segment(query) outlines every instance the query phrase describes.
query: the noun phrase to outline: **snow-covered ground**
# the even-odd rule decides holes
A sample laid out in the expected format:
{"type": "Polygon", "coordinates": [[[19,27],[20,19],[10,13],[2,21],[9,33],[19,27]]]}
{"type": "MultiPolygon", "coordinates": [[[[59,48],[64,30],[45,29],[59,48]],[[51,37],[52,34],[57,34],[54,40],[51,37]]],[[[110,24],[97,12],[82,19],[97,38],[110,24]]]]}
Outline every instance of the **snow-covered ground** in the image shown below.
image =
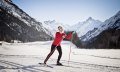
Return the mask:
{"type": "Polygon", "coordinates": [[[77,49],[72,43],[67,41],[63,41],[61,45],[62,45],[63,55],[61,61],[65,66],[56,66],[56,61],[58,54],[57,49],[55,52],[52,56],[48,61],[48,65],[52,66],[54,68],[44,67],[43,67],[37,64],[40,62],[43,62],[48,53],[49,53],[52,42],[53,41],[39,41],[41,42],[37,42],[21,43],[10,43],[2,42],[2,45],[0,45],[0,72],[120,72],[120,50],[118,49],[83,49],[77,49]],[[68,63],[70,48],[71,45],[71,52],[70,59],[69,63],[68,63]]]}

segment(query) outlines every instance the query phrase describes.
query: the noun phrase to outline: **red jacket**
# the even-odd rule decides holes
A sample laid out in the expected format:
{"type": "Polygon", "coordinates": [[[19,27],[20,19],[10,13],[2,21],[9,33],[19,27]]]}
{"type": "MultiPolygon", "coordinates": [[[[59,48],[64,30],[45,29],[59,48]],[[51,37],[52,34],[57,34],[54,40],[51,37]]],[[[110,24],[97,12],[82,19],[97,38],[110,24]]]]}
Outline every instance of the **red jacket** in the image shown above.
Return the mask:
{"type": "Polygon", "coordinates": [[[58,46],[60,46],[61,42],[63,39],[62,35],[63,36],[66,35],[65,39],[69,39],[67,40],[71,39],[72,35],[72,32],[67,35],[64,33],[56,32],[55,38],[52,44],[58,46]]]}

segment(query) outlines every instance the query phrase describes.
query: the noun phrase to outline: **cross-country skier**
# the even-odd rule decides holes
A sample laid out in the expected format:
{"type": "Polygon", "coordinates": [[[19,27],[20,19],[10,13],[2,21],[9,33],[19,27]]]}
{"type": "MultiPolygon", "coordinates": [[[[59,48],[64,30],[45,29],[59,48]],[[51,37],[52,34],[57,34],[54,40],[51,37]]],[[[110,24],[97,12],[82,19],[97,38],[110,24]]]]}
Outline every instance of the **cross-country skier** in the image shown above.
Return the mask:
{"type": "Polygon", "coordinates": [[[54,53],[55,49],[57,49],[58,53],[59,53],[57,61],[57,65],[62,65],[62,63],[60,63],[60,60],[62,56],[62,52],[61,45],[60,45],[62,40],[64,39],[64,38],[69,40],[69,38],[70,40],[72,36],[72,32],[67,35],[65,34],[63,29],[62,26],[58,26],[58,33],[57,31],[53,42],[51,46],[51,50],[50,53],[49,53],[44,61],[44,64],[46,64],[46,63],[53,53],[54,53]]]}

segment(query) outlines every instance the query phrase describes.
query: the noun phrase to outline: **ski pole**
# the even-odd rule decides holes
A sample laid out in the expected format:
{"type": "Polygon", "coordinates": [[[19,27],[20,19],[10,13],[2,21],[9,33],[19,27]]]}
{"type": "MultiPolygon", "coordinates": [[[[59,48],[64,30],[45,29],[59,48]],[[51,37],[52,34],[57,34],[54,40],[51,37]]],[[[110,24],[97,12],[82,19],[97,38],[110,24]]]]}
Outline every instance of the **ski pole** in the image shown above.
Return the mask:
{"type": "Polygon", "coordinates": [[[69,57],[68,62],[68,66],[69,64],[70,59],[71,49],[71,44],[70,46],[69,57]]]}
{"type": "MultiPolygon", "coordinates": [[[[68,65],[69,65],[70,58],[71,52],[71,43],[70,45],[70,50],[69,54],[68,65]]],[[[73,36],[74,31],[72,34],[71,42],[72,42],[73,36]]]]}

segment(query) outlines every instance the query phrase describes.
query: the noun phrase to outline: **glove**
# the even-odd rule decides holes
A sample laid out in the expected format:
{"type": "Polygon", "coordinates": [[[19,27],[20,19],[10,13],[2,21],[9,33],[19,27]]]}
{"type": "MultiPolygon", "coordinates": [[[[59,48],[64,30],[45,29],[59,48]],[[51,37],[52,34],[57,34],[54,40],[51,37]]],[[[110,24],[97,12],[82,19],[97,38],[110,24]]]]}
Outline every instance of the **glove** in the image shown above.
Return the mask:
{"type": "Polygon", "coordinates": [[[74,31],[71,31],[71,33],[74,33],[74,31]]]}

